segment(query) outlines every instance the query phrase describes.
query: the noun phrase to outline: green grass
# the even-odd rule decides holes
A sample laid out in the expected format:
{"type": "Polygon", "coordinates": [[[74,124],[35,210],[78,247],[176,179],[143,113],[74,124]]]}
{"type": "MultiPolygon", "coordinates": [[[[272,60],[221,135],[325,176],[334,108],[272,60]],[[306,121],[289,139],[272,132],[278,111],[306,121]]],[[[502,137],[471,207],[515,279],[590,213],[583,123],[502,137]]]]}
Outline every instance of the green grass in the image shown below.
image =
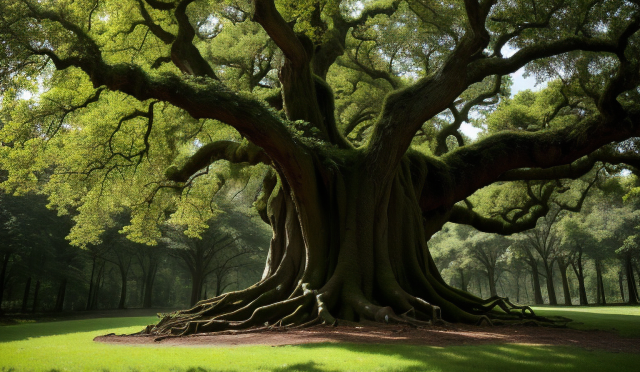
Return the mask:
{"type": "Polygon", "coordinates": [[[592,330],[596,329],[616,332],[620,335],[626,337],[640,337],[640,306],[614,306],[600,307],[578,306],[570,307],[533,307],[536,315],[546,316],[551,315],[558,315],[570,318],[574,321],[568,324],[572,328],[584,330],[592,330]]]}
{"type": "MultiPolygon", "coordinates": [[[[637,371],[640,364],[640,355],[618,354],[567,347],[556,347],[521,345],[499,345],[436,347],[393,345],[322,344],[278,347],[259,346],[243,347],[187,347],[106,345],[91,341],[96,336],[112,332],[118,334],[135,332],[148,323],[155,321],[153,317],[111,318],[24,324],[0,327],[0,371],[252,371],[470,371],[489,371],[512,370],[520,372],[535,371],[603,371],[615,366],[616,372],[637,371]]],[[[616,319],[630,320],[625,317],[636,317],[638,308],[614,307],[598,308],[555,309],[549,313],[576,312],[565,315],[581,319],[586,327],[596,324],[595,328],[605,329],[603,324],[618,324],[616,319]],[[586,324],[594,318],[597,322],[586,324]]],[[[537,309],[544,313],[549,309],[537,309]]]]}

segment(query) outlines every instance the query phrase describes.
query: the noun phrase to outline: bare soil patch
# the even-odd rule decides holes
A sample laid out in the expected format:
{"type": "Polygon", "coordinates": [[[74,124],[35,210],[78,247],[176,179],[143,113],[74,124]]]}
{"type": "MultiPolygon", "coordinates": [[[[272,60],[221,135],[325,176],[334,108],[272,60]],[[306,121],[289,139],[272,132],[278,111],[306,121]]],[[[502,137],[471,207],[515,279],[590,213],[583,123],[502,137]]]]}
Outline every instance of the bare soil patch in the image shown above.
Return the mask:
{"type": "Polygon", "coordinates": [[[155,342],[155,337],[143,335],[110,335],[95,337],[95,341],[115,344],[208,347],[219,347],[260,345],[281,346],[320,343],[406,344],[411,345],[442,346],[499,344],[570,345],[592,350],[601,350],[613,352],[640,353],[640,338],[625,338],[609,331],[584,331],[565,328],[532,327],[526,326],[503,326],[483,327],[459,325],[447,327],[426,327],[416,328],[394,325],[353,327],[341,326],[318,326],[302,329],[267,329],[239,332],[223,332],[212,334],[197,334],[188,336],[167,338],[155,342]]]}

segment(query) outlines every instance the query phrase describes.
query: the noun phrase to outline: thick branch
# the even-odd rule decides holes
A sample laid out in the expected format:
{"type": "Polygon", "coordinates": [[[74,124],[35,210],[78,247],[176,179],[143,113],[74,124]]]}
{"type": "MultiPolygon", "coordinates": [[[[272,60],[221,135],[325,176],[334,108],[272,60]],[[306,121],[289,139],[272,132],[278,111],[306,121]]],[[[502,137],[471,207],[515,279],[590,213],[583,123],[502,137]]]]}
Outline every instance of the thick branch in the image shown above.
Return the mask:
{"type": "MultiPolygon", "coordinates": [[[[454,202],[465,198],[477,190],[491,183],[498,181],[505,172],[520,168],[548,168],[569,164],[611,142],[617,142],[640,134],[640,113],[634,113],[624,117],[614,118],[594,117],[572,126],[555,130],[548,130],[534,133],[518,132],[502,132],[486,138],[472,145],[460,148],[444,156],[443,160],[450,165],[456,189],[452,196],[454,202]]],[[[514,176],[504,176],[509,180],[514,176]]]]}
{"type": "Polygon", "coordinates": [[[271,38],[282,51],[286,57],[294,66],[301,67],[308,63],[311,57],[307,52],[303,44],[298,38],[291,27],[285,21],[277,10],[275,6],[274,0],[254,0],[254,12],[252,20],[260,24],[271,38]]]}
{"type": "Polygon", "coordinates": [[[219,160],[226,160],[233,163],[246,163],[253,165],[260,163],[266,164],[270,164],[271,160],[262,149],[254,145],[249,142],[241,143],[230,141],[217,141],[203,146],[193,155],[189,159],[181,168],[172,167],[167,170],[167,178],[176,182],[186,182],[193,175],[201,169],[219,160]]]}
{"type": "Polygon", "coordinates": [[[218,79],[212,68],[209,64],[202,56],[199,51],[192,43],[195,36],[195,31],[186,14],[186,7],[195,0],[182,0],[175,9],[175,16],[179,26],[178,33],[171,47],[171,58],[175,65],[183,72],[191,75],[200,76],[206,76],[216,80],[218,79]]]}
{"type": "Polygon", "coordinates": [[[401,1],[395,0],[390,3],[383,5],[376,5],[369,7],[365,8],[360,15],[360,16],[354,19],[347,21],[348,27],[354,27],[365,24],[367,20],[373,18],[378,15],[385,15],[390,16],[394,14],[397,10],[399,6],[401,1]]]}
{"type": "Polygon", "coordinates": [[[514,223],[510,223],[498,218],[489,218],[481,215],[471,209],[458,205],[454,205],[448,222],[468,225],[473,227],[480,231],[490,233],[494,233],[502,235],[509,235],[527,230],[535,227],[537,220],[547,214],[549,210],[548,206],[544,205],[533,210],[530,214],[514,223]]]}
{"type": "Polygon", "coordinates": [[[494,48],[493,55],[498,57],[502,57],[501,50],[504,46],[508,42],[515,37],[519,36],[523,31],[530,29],[539,28],[543,28],[548,27],[552,16],[555,13],[565,5],[564,2],[558,2],[549,12],[542,21],[536,22],[529,22],[517,25],[514,31],[509,33],[504,34],[499,36],[495,43],[494,48]]]}
{"type": "MultiPolygon", "coordinates": [[[[139,9],[142,16],[144,20],[142,24],[146,25],[153,34],[166,44],[171,44],[176,38],[173,34],[169,33],[160,26],[154,22],[144,5],[142,0],[138,0],[139,9]]],[[[131,27],[130,33],[135,27],[136,22],[131,27]]]]}
{"type": "Polygon", "coordinates": [[[636,169],[640,169],[640,156],[633,152],[616,152],[614,147],[605,147],[577,160],[570,164],[543,169],[544,168],[528,168],[511,170],[506,172],[499,177],[498,181],[531,180],[576,179],[586,174],[594,167],[597,162],[602,162],[614,165],[623,164],[636,169]]]}
{"type": "Polygon", "coordinates": [[[469,101],[458,111],[454,105],[450,109],[454,116],[454,122],[444,127],[436,136],[436,148],[435,155],[441,155],[447,152],[446,138],[452,135],[456,135],[462,123],[463,123],[469,120],[468,116],[471,109],[477,106],[485,103],[485,100],[497,95],[500,91],[502,76],[496,75],[492,88],[488,91],[482,93],[473,99],[469,101]]]}

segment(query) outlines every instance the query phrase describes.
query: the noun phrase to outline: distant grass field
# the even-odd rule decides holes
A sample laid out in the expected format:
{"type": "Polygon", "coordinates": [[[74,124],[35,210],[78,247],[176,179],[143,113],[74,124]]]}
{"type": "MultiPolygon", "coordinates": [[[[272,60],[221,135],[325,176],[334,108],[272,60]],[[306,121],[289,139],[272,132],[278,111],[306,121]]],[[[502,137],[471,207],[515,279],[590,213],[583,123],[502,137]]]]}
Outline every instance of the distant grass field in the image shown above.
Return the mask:
{"type": "MultiPolygon", "coordinates": [[[[155,317],[132,317],[128,318],[108,318],[24,324],[0,327],[0,371],[185,371],[194,372],[217,371],[452,371],[487,371],[512,370],[520,372],[535,371],[604,371],[615,367],[616,372],[637,371],[640,364],[640,355],[618,354],[567,347],[556,347],[521,345],[495,345],[440,347],[393,345],[319,344],[312,345],[277,347],[260,346],[240,347],[186,347],[106,345],[91,341],[95,336],[111,333],[132,333],[155,321],[155,317]]],[[[585,323],[580,328],[617,329],[627,335],[640,337],[640,321],[640,308],[611,307],[607,308],[549,308],[535,309],[542,315],[564,315],[585,323]]]]}
{"type": "Polygon", "coordinates": [[[545,316],[550,315],[560,315],[572,319],[574,322],[569,323],[569,327],[583,330],[592,330],[596,329],[616,332],[620,335],[626,337],[640,337],[640,306],[611,306],[601,307],[579,306],[573,306],[571,307],[532,307],[537,315],[545,316]]]}

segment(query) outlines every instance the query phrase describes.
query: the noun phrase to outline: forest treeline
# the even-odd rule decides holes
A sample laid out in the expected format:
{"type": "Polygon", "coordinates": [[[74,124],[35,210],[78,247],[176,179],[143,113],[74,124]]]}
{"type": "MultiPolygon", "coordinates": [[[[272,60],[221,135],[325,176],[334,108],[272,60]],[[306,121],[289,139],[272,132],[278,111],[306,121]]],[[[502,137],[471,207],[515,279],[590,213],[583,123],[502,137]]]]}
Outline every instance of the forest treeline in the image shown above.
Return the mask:
{"type": "Polygon", "coordinates": [[[107,228],[100,236],[100,243],[80,247],[72,245],[67,238],[73,225],[72,215],[57,216],[57,212],[46,208],[46,197],[32,194],[13,196],[2,193],[0,204],[1,263],[0,282],[1,312],[8,313],[53,312],[86,310],[160,307],[165,308],[187,307],[202,299],[248,286],[261,277],[270,237],[269,231],[255,221],[256,217],[229,205],[211,221],[208,228],[198,237],[185,235],[185,228],[165,224],[162,229],[163,235],[156,245],[137,243],[127,239],[121,230],[131,217],[125,212],[118,216],[116,224],[107,228]]]}
{"type": "MultiPolygon", "coordinates": [[[[638,304],[638,278],[640,258],[640,213],[638,209],[640,202],[635,194],[637,179],[626,171],[615,177],[598,176],[589,182],[583,181],[583,193],[573,205],[564,204],[561,200],[554,200],[546,216],[539,219],[534,229],[508,236],[484,233],[465,225],[448,224],[430,241],[430,247],[444,278],[452,285],[483,297],[504,296],[523,304],[580,305],[620,303],[638,304]]],[[[499,207],[502,197],[496,188],[488,188],[480,192],[491,205],[485,207],[506,215],[513,212],[499,207]]],[[[552,182],[520,185],[533,197],[539,197],[552,182]]],[[[557,191],[564,192],[566,185],[556,184],[557,191]]]]}
{"type": "MultiPolygon", "coordinates": [[[[0,209],[2,244],[0,251],[2,262],[0,287],[3,312],[51,312],[122,308],[183,307],[192,305],[199,300],[249,286],[260,278],[271,234],[255,213],[221,202],[224,211],[211,220],[209,227],[200,237],[189,237],[184,228],[165,224],[158,245],[139,244],[126,238],[122,229],[131,217],[124,212],[101,236],[101,242],[80,247],[71,245],[67,237],[73,224],[72,215],[58,216],[57,212],[46,208],[47,201],[44,196],[31,194],[16,196],[2,194],[0,209]]],[[[578,199],[579,205],[564,205],[560,199],[554,201],[549,213],[538,221],[534,229],[508,236],[480,232],[466,225],[447,224],[430,242],[430,248],[442,275],[449,284],[482,297],[505,296],[520,304],[583,305],[619,303],[638,303],[638,277],[640,261],[640,199],[635,194],[638,179],[627,172],[610,171],[614,176],[596,175],[592,181],[573,181],[572,187],[579,189],[582,182],[583,194],[578,199]]],[[[500,203],[517,198],[518,185],[510,187],[500,186],[483,189],[475,199],[484,201],[483,208],[509,214],[500,203]]],[[[523,184],[518,186],[535,196],[544,193],[549,183],[523,184]]],[[[567,199],[576,199],[576,195],[567,195],[567,199]]]]}

